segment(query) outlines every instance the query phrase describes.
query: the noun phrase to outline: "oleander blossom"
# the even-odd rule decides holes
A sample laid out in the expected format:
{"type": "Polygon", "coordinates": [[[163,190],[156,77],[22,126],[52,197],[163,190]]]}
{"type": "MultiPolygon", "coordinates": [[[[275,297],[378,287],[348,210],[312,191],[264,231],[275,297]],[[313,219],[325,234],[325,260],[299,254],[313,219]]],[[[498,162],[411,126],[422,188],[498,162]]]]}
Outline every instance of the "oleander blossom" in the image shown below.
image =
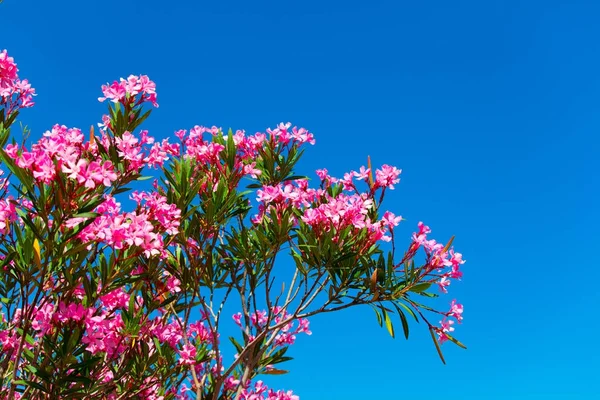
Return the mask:
{"type": "Polygon", "coordinates": [[[7,49],[0,51],[0,107],[5,108],[5,115],[9,115],[18,108],[28,108],[34,105],[32,100],[35,95],[35,89],[31,87],[27,79],[23,80],[19,79],[17,65],[14,61],[13,57],[8,56],[7,49]]]}
{"type": "Polygon", "coordinates": [[[145,75],[138,76],[134,75],[130,75],[127,79],[122,78],[118,81],[115,81],[111,84],[102,85],[103,97],[97,98],[101,102],[108,100],[114,103],[121,103],[130,106],[138,106],[145,102],[150,102],[154,107],[158,107],[156,89],[156,84],[145,75]]]}
{"type": "MultiPolygon", "coordinates": [[[[99,214],[78,236],[85,243],[104,243],[117,250],[133,247],[138,247],[148,257],[156,256],[165,257],[166,253],[163,235],[176,235],[179,231],[181,211],[175,205],[167,203],[166,198],[156,193],[151,194],[144,192],[135,192],[132,197],[138,204],[138,210],[131,212],[121,212],[119,204],[110,196],[105,197],[105,203],[97,207],[95,212],[99,214]]],[[[84,221],[84,219],[68,220],[69,226],[74,226],[84,221]]]]}

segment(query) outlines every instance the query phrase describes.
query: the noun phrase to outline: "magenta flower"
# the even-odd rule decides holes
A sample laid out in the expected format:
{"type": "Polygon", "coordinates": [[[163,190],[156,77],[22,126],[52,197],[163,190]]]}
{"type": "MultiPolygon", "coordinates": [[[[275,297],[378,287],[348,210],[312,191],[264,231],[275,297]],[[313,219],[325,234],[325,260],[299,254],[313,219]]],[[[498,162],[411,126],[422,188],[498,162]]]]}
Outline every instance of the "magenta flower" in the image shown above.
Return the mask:
{"type": "Polygon", "coordinates": [[[47,304],[37,309],[34,319],[32,323],[32,327],[37,331],[39,336],[42,336],[51,331],[52,327],[52,321],[54,313],[54,306],[51,304],[47,304]]]}
{"type": "Polygon", "coordinates": [[[195,363],[196,352],[196,348],[193,345],[189,344],[184,344],[179,352],[180,357],[178,361],[179,364],[187,365],[191,365],[195,363]]]}
{"type": "Polygon", "coordinates": [[[383,220],[387,226],[391,229],[393,229],[393,227],[398,226],[402,219],[402,217],[400,216],[396,216],[392,213],[388,211],[386,211],[383,217],[383,220]]]}
{"type": "Polygon", "coordinates": [[[97,99],[101,102],[108,100],[116,103],[131,104],[136,106],[146,102],[152,103],[154,107],[158,107],[155,82],[151,81],[146,75],[139,76],[131,75],[126,80],[120,77],[120,81],[115,81],[111,84],[102,85],[103,98],[102,96],[97,99]],[[137,102],[134,101],[139,94],[137,102]]]}
{"type": "Polygon", "coordinates": [[[124,85],[116,81],[115,81],[110,85],[102,85],[102,90],[104,97],[97,98],[101,103],[108,99],[113,102],[117,103],[123,100],[127,93],[126,89],[124,85]]]}
{"type": "Polygon", "coordinates": [[[5,49],[0,52],[0,107],[6,108],[5,115],[10,115],[15,109],[32,107],[34,103],[32,99],[35,95],[35,91],[26,79],[21,81],[18,76],[18,70],[13,58],[9,57],[5,49]]]}
{"type": "Polygon", "coordinates": [[[242,314],[243,313],[239,312],[235,314],[234,314],[232,318],[233,318],[234,322],[240,327],[242,327],[241,321],[242,315],[242,314]]]}

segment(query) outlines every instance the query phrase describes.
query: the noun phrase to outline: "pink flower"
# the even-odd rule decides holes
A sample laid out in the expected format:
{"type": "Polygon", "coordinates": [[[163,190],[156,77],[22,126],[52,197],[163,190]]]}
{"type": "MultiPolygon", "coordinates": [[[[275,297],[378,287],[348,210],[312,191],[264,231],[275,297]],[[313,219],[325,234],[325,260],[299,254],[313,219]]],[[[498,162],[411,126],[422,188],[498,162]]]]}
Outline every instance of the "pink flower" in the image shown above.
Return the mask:
{"type": "Polygon", "coordinates": [[[235,314],[234,314],[232,318],[233,318],[234,322],[240,327],[242,327],[241,321],[242,315],[242,314],[243,313],[239,312],[235,314]]]}
{"type": "Polygon", "coordinates": [[[369,177],[370,169],[363,166],[361,166],[359,172],[353,172],[354,176],[358,178],[360,180],[368,181],[369,177]]]}
{"type": "Polygon", "coordinates": [[[167,276],[167,284],[166,286],[168,291],[173,294],[181,292],[181,287],[180,289],[181,281],[175,277],[171,275],[166,271],[164,271],[162,276],[167,276]]]}
{"type": "Polygon", "coordinates": [[[109,187],[111,186],[112,182],[116,181],[118,178],[117,174],[114,171],[114,167],[111,161],[106,161],[102,164],[101,171],[101,180],[98,182],[101,182],[104,186],[109,187]]]}
{"type": "Polygon", "coordinates": [[[281,194],[280,188],[276,186],[269,186],[265,185],[261,191],[260,188],[257,192],[257,196],[256,200],[260,202],[264,202],[266,204],[277,201],[281,194]]]}
{"type": "Polygon", "coordinates": [[[465,263],[465,262],[462,258],[462,254],[460,253],[455,253],[453,249],[451,249],[450,252],[450,257],[451,255],[450,261],[451,267],[452,265],[450,276],[454,279],[459,279],[461,278],[463,274],[462,273],[459,269],[460,265],[465,263]]]}
{"type": "Polygon", "coordinates": [[[7,50],[2,50],[0,53],[0,88],[8,87],[14,80],[18,78],[17,71],[18,71],[16,63],[14,63],[14,58],[7,55],[7,50]]]}
{"type": "Polygon", "coordinates": [[[256,326],[261,327],[267,322],[267,312],[263,310],[264,311],[257,311],[253,314],[251,316],[251,320],[256,326]]]}
{"type": "Polygon", "coordinates": [[[105,100],[109,100],[115,103],[130,103],[134,105],[138,105],[146,101],[151,102],[155,107],[159,107],[156,101],[156,84],[145,75],[140,76],[130,75],[126,80],[121,77],[119,82],[115,81],[111,84],[102,85],[102,91],[104,96],[97,99],[101,102],[104,102],[105,100]],[[138,95],[141,95],[135,103],[134,102],[138,95]]]}
{"type": "Polygon", "coordinates": [[[456,318],[456,319],[460,324],[463,318],[462,315],[464,309],[462,304],[457,303],[456,300],[452,300],[451,304],[451,308],[448,314],[446,315],[456,318]]]}
{"type": "Polygon", "coordinates": [[[412,239],[413,241],[414,242],[420,246],[425,244],[427,238],[427,234],[432,232],[428,226],[427,226],[422,223],[424,222],[419,222],[418,225],[419,229],[419,233],[413,233],[412,239]]]}
{"type": "Polygon", "coordinates": [[[87,314],[87,310],[80,304],[75,303],[71,303],[67,306],[63,301],[59,305],[58,312],[54,314],[54,318],[59,322],[67,322],[71,320],[78,322],[83,320],[87,314]]]}
{"type": "Polygon", "coordinates": [[[388,211],[386,211],[383,217],[383,220],[387,226],[389,226],[391,230],[393,227],[398,226],[402,219],[402,217],[400,216],[396,216],[392,213],[388,211]]]}
{"type": "Polygon", "coordinates": [[[196,348],[193,345],[189,344],[184,344],[179,352],[180,357],[178,361],[179,364],[187,365],[191,365],[195,363],[196,352],[196,348]]]}
{"type": "Polygon", "coordinates": [[[69,162],[65,165],[62,166],[62,172],[66,174],[68,178],[79,181],[77,183],[84,183],[87,179],[87,170],[86,168],[88,163],[86,159],[81,159],[76,162],[69,162]]]}
{"type": "Polygon", "coordinates": [[[122,308],[127,309],[130,298],[130,295],[125,292],[122,288],[118,288],[100,297],[100,300],[105,308],[109,311],[112,311],[118,308],[122,308]]]}
{"type": "Polygon", "coordinates": [[[292,391],[288,391],[284,392],[285,391],[280,390],[276,392],[272,390],[270,390],[266,399],[267,400],[300,400],[299,396],[295,395],[294,395],[292,391]]]}
{"type": "Polygon", "coordinates": [[[255,168],[256,166],[256,161],[251,163],[243,166],[243,173],[250,176],[255,179],[263,173],[260,169],[255,168]]]}
{"type": "Polygon", "coordinates": [[[9,233],[10,229],[10,224],[17,221],[18,217],[15,204],[14,203],[12,197],[8,196],[10,197],[4,199],[0,199],[0,234],[5,234],[9,233]]]}
{"type": "Polygon", "coordinates": [[[6,116],[10,115],[15,110],[19,108],[25,108],[33,106],[32,98],[35,96],[35,91],[26,79],[20,80],[17,73],[18,71],[17,66],[12,57],[9,57],[5,49],[0,52],[0,106],[4,106],[6,116]]]}
{"type": "Polygon", "coordinates": [[[123,322],[119,314],[114,314],[110,316],[107,314],[94,315],[91,309],[85,319],[85,325],[86,329],[85,334],[81,341],[88,346],[85,348],[93,354],[104,352],[107,354],[108,358],[112,358],[125,349],[126,342],[122,340],[122,336],[121,331],[124,326],[123,322]]]}
{"type": "Polygon", "coordinates": [[[448,293],[448,290],[445,288],[451,284],[451,281],[446,278],[448,277],[445,276],[440,279],[437,284],[438,284],[440,291],[444,293],[448,293]]]}
{"type": "Polygon", "coordinates": [[[51,304],[46,304],[36,310],[32,324],[33,329],[37,330],[39,336],[43,336],[52,329],[52,320],[54,312],[54,306],[51,304]]]}
{"type": "Polygon", "coordinates": [[[379,187],[394,189],[394,184],[398,183],[400,180],[398,177],[402,171],[394,167],[387,165],[383,165],[381,169],[376,170],[376,186],[379,187]]]}
{"type": "Polygon", "coordinates": [[[312,133],[308,132],[305,128],[301,128],[293,127],[292,130],[292,137],[299,143],[308,143],[312,145],[314,145],[316,142],[312,133]]]}
{"type": "Polygon", "coordinates": [[[440,343],[443,343],[448,340],[448,333],[454,331],[454,328],[451,326],[455,323],[453,322],[455,321],[444,318],[443,320],[439,322],[441,326],[441,328],[435,328],[437,329],[438,339],[440,343]]]}
{"type": "Polygon", "coordinates": [[[309,329],[309,323],[308,319],[302,319],[302,318],[298,320],[299,325],[297,329],[296,328],[296,333],[304,333],[308,335],[312,335],[312,333],[309,329]]]}
{"type": "Polygon", "coordinates": [[[115,103],[119,102],[125,98],[127,92],[122,80],[121,83],[115,81],[110,85],[102,85],[102,90],[104,97],[99,97],[98,100],[103,103],[107,99],[115,103]]]}

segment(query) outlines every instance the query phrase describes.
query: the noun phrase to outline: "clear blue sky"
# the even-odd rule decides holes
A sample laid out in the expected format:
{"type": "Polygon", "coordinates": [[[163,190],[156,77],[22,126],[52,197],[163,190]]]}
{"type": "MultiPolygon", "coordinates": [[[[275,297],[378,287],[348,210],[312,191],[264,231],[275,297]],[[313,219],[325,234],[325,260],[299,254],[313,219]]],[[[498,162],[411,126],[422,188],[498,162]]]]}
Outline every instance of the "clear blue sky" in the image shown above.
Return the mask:
{"type": "Polygon", "coordinates": [[[301,173],[327,166],[334,175],[362,166],[370,154],[375,164],[390,163],[403,169],[402,179],[387,206],[408,220],[396,231],[407,239],[420,219],[426,222],[441,241],[456,235],[455,245],[466,259],[464,278],[439,305],[455,297],[465,304],[465,320],[455,335],[470,348],[466,351],[444,344],[448,366],[440,364],[424,325],[413,326],[410,341],[389,338],[368,308],[312,319],[312,337],[301,337],[292,351],[291,375],[269,381],[278,387],[293,389],[304,400],[335,399],[599,399],[597,342],[600,273],[595,253],[598,249],[600,140],[600,3],[592,1],[314,1],[57,1],[7,0],[0,6],[1,48],[7,48],[39,93],[36,107],[21,114],[36,136],[56,123],[85,128],[98,121],[106,106],[97,103],[101,84],[129,74],[147,74],[157,82],[159,106],[146,126],[158,137],[171,136],[175,130],[199,124],[243,128],[252,133],[286,120],[314,131],[318,144],[309,150],[301,173]]]}

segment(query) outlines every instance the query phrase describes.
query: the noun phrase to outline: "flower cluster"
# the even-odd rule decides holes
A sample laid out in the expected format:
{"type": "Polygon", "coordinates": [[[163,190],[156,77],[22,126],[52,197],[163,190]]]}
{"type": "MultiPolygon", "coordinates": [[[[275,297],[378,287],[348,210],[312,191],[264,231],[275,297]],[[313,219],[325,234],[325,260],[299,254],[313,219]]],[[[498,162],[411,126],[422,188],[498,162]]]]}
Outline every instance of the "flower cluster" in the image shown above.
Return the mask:
{"type": "Polygon", "coordinates": [[[440,328],[437,328],[438,340],[442,343],[449,339],[449,333],[454,331],[454,327],[452,325],[454,324],[454,320],[449,318],[454,318],[459,324],[462,321],[463,305],[456,302],[454,299],[451,303],[451,307],[449,311],[445,314],[444,318],[440,322],[440,328]]]}
{"type": "MultiPolygon", "coordinates": [[[[169,156],[177,155],[179,152],[179,144],[169,144],[168,138],[159,143],[155,141],[153,137],[149,136],[147,131],[140,131],[141,139],[139,140],[131,133],[127,131],[119,137],[115,137],[115,144],[118,154],[127,165],[126,170],[132,172],[137,172],[146,165],[153,168],[162,167],[165,161],[169,160],[169,156]],[[149,151],[145,151],[143,146],[147,144],[152,146],[149,151]]],[[[105,147],[109,146],[111,144],[106,144],[105,147]]]]}
{"type": "Polygon", "coordinates": [[[432,239],[428,240],[427,235],[432,232],[429,227],[420,222],[418,223],[419,232],[413,233],[412,240],[411,251],[416,251],[419,247],[424,247],[427,257],[427,267],[428,271],[436,270],[441,274],[441,278],[438,282],[440,289],[443,293],[447,293],[446,287],[450,285],[450,279],[459,279],[463,276],[460,270],[460,265],[466,263],[462,258],[462,254],[455,252],[453,248],[448,248],[432,239]],[[442,269],[449,267],[445,272],[442,269]]]}
{"type": "Polygon", "coordinates": [[[156,89],[156,84],[145,75],[139,76],[131,75],[126,79],[120,78],[120,81],[115,81],[111,84],[102,85],[102,91],[104,96],[97,99],[101,102],[108,100],[117,103],[134,107],[149,101],[154,107],[158,107],[156,89]]]}
{"type": "Polygon", "coordinates": [[[295,142],[299,144],[306,143],[314,145],[316,142],[312,133],[303,128],[292,127],[292,125],[289,121],[288,123],[281,123],[274,129],[267,129],[267,133],[271,135],[272,140],[274,140],[279,143],[286,145],[292,142],[295,142]]]}
{"type": "Polygon", "coordinates": [[[39,142],[32,145],[31,151],[13,144],[6,145],[5,151],[15,162],[17,166],[30,171],[38,184],[50,184],[55,181],[57,174],[61,173],[71,180],[78,186],[93,189],[100,185],[110,187],[118,177],[111,161],[105,160],[95,151],[88,151],[89,147],[84,144],[84,137],[80,129],[56,125],[49,131],[45,132],[39,142]]]}
{"type": "MultiPolygon", "coordinates": [[[[402,219],[387,211],[382,219],[373,221],[370,216],[375,210],[375,201],[372,195],[377,188],[393,188],[393,184],[399,181],[397,177],[400,171],[395,168],[384,165],[381,170],[376,171],[378,178],[373,188],[368,192],[359,192],[352,181],[353,177],[358,177],[364,180],[368,180],[369,169],[361,167],[360,172],[351,171],[345,174],[343,179],[338,179],[330,176],[326,169],[317,170],[317,174],[321,179],[322,187],[317,189],[309,188],[307,179],[296,180],[292,183],[274,185],[264,185],[257,193],[259,205],[259,213],[253,218],[253,222],[258,223],[262,222],[265,217],[278,217],[285,210],[291,207],[301,212],[300,220],[311,227],[318,237],[332,230],[335,232],[334,241],[338,239],[338,233],[350,228],[356,233],[365,230],[368,234],[368,246],[380,240],[385,241],[390,241],[391,237],[387,235],[402,219]],[[347,193],[342,192],[334,196],[328,193],[327,188],[336,183],[342,184],[344,190],[353,192],[347,193]]],[[[292,219],[294,224],[299,221],[292,219]]]]}
{"type": "MultiPolygon", "coordinates": [[[[94,218],[93,222],[82,230],[78,237],[85,243],[104,243],[115,249],[123,249],[135,246],[140,248],[147,257],[156,256],[165,256],[165,247],[162,234],[174,235],[178,233],[179,221],[181,212],[175,205],[166,203],[166,198],[156,193],[151,194],[143,192],[137,192],[131,196],[138,204],[138,210],[131,212],[121,212],[121,205],[111,196],[105,196],[105,201],[94,210],[100,215],[94,218]]],[[[88,218],[74,218],[67,221],[67,226],[72,227],[86,220],[88,218]]]]}
{"type": "MultiPolygon", "coordinates": [[[[276,306],[269,313],[265,310],[258,310],[250,316],[251,328],[258,332],[270,327],[270,325],[277,326],[281,324],[280,328],[274,339],[273,343],[274,347],[280,347],[294,344],[296,339],[296,334],[304,333],[308,335],[312,334],[309,328],[309,321],[305,318],[297,318],[296,321],[299,324],[296,326],[292,315],[286,312],[283,308],[276,306]]],[[[243,329],[242,317],[242,313],[236,313],[232,317],[236,325],[243,329]]],[[[248,339],[253,341],[255,336],[250,334],[248,339]]]]}
{"type": "MultiPolygon", "coordinates": [[[[240,399],[247,400],[299,400],[300,396],[294,395],[292,391],[274,390],[265,385],[263,381],[259,380],[252,385],[249,381],[248,383],[241,392],[240,399]]],[[[238,379],[230,378],[226,381],[225,388],[226,391],[234,391],[240,383],[238,379]]]]}
{"type": "Polygon", "coordinates": [[[5,49],[0,52],[0,107],[5,108],[5,115],[10,115],[15,109],[32,107],[34,103],[32,99],[35,94],[35,89],[31,87],[27,79],[23,80],[19,79],[17,66],[14,61],[13,57],[9,57],[5,49]]]}
{"type": "MultiPolygon", "coordinates": [[[[418,225],[419,231],[412,234],[412,243],[407,254],[408,256],[412,257],[420,247],[424,248],[427,257],[426,264],[426,273],[437,272],[437,284],[441,292],[448,293],[447,287],[451,284],[451,279],[459,280],[462,276],[462,271],[460,271],[460,265],[466,263],[462,258],[462,254],[454,251],[454,249],[437,242],[433,239],[428,239],[427,235],[431,233],[431,229],[423,223],[419,221],[418,225]]],[[[440,342],[442,343],[448,340],[448,333],[454,331],[452,316],[459,324],[462,320],[463,306],[457,303],[453,299],[450,311],[444,314],[444,318],[440,322],[441,328],[436,328],[440,342]]]]}
{"type": "Polygon", "coordinates": [[[369,184],[371,192],[373,192],[378,189],[384,189],[388,188],[391,190],[395,189],[394,184],[400,182],[399,176],[402,171],[395,167],[384,164],[380,169],[375,169],[375,174],[376,178],[374,182],[371,182],[372,178],[372,172],[371,168],[360,167],[359,171],[350,171],[344,174],[343,178],[341,179],[330,176],[327,169],[323,168],[316,171],[323,184],[327,186],[338,183],[342,184],[344,190],[351,191],[358,191],[353,181],[354,177],[360,181],[364,181],[369,184]]]}

